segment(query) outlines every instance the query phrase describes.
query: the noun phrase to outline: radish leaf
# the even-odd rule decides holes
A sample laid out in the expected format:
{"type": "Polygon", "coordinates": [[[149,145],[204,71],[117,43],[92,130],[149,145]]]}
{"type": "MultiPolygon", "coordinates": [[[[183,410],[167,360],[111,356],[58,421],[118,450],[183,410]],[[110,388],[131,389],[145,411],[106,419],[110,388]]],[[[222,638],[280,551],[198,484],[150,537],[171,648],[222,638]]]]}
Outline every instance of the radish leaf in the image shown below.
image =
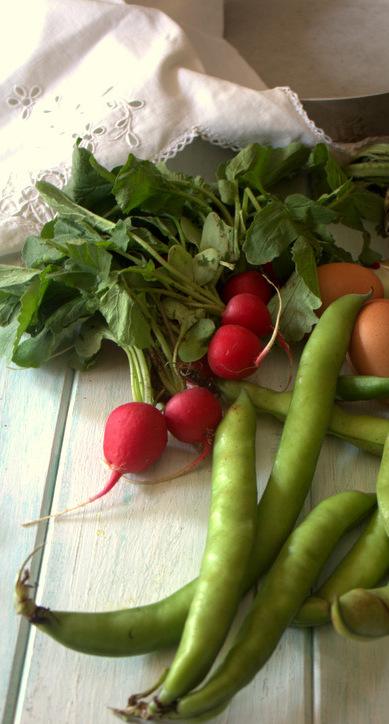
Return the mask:
{"type": "Polygon", "coordinates": [[[275,199],[261,210],[257,212],[251,225],[248,230],[245,243],[243,245],[246,257],[250,264],[259,265],[269,262],[280,255],[299,235],[299,229],[291,217],[289,209],[279,200],[275,199]]]}
{"type": "Polygon", "coordinates": [[[125,288],[118,282],[114,282],[99,295],[99,309],[106,321],[111,334],[120,346],[125,347],[135,346],[141,349],[150,347],[152,343],[150,328],[142,312],[139,307],[129,295],[125,288]]]}
{"type": "Polygon", "coordinates": [[[74,201],[85,208],[98,214],[102,215],[115,204],[115,199],[112,193],[112,187],[115,180],[115,175],[96,163],[91,163],[93,156],[89,150],[80,146],[78,141],[74,148],[72,158],[72,166],[70,179],[64,188],[64,192],[74,201]]]}
{"type": "Polygon", "coordinates": [[[15,267],[7,265],[0,265],[0,289],[19,296],[24,290],[24,286],[39,274],[39,270],[33,269],[28,269],[21,267],[15,267]]]}
{"type": "Polygon", "coordinates": [[[25,265],[31,268],[39,268],[52,263],[60,261],[66,255],[62,251],[44,242],[40,237],[30,236],[25,241],[22,252],[22,258],[25,265]]]}
{"type": "Polygon", "coordinates": [[[56,211],[64,215],[69,215],[73,217],[77,220],[81,220],[88,221],[92,227],[100,231],[107,232],[112,231],[115,225],[110,221],[93,213],[77,204],[68,196],[62,191],[46,181],[38,181],[36,187],[45,202],[56,211]]]}
{"type": "Polygon", "coordinates": [[[178,355],[182,361],[188,363],[199,359],[204,356],[207,350],[209,341],[215,330],[215,324],[211,319],[205,318],[207,319],[201,319],[192,326],[185,335],[178,349],[178,355]]]}
{"type": "MultiPolygon", "coordinates": [[[[319,319],[313,311],[321,306],[321,301],[309,288],[302,277],[294,271],[280,291],[282,302],[282,314],[280,328],[282,332],[288,341],[295,342],[302,340],[305,334],[309,332],[319,319]]],[[[274,321],[278,308],[278,302],[274,296],[268,305],[274,321]]]]}

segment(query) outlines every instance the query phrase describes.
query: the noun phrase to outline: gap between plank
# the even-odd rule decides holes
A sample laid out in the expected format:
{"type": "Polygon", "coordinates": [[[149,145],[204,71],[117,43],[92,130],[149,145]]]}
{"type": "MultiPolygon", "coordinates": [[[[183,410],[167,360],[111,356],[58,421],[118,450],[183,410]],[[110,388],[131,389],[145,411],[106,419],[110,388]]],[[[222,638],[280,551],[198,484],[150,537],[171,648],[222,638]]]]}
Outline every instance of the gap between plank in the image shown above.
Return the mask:
{"type": "MultiPolygon", "coordinates": [[[[55,429],[53,441],[39,516],[48,515],[51,511],[63,441],[68,415],[70,402],[74,384],[75,374],[74,370],[68,369],[65,372],[63,386],[55,429]]],[[[13,724],[15,720],[15,713],[17,708],[25,664],[26,654],[31,632],[31,625],[23,618],[20,623],[13,660],[6,699],[2,724],[13,724]]],[[[38,586],[48,529],[48,522],[39,524],[33,548],[43,546],[31,560],[31,579],[38,586]]]]}

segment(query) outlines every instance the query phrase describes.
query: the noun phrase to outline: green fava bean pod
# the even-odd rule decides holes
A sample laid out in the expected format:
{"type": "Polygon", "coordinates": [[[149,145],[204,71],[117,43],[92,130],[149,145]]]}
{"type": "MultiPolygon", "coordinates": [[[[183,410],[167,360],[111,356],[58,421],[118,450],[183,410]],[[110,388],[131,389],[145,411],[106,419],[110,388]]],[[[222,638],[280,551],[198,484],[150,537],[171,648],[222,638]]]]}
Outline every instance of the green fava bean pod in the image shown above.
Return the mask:
{"type": "Polygon", "coordinates": [[[272,654],[284,631],[295,615],[337,542],[347,529],[369,512],[375,503],[375,496],[354,491],[337,494],[321,502],[291,534],[266,577],[238,634],[224,661],[202,688],[192,692],[177,702],[176,709],[183,719],[200,715],[229,699],[242,688],[247,685],[272,654]]]}
{"type": "MultiPolygon", "coordinates": [[[[365,451],[381,457],[385,440],[389,432],[389,420],[384,418],[366,414],[353,414],[343,409],[338,405],[334,403],[327,432],[365,451]]],[[[281,421],[285,420],[288,413],[292,395],[292,392],[280,392],[263,387],[253,383],[244,382],[223,381],[218,383],[218,388],[227,401],[232,401],[239,395],[242,388],[249,394],[250,398],[258,413],[266,413],[281,421]]]]}
{"type": "Polygon", "coordinates": [[[387,534],[389,537],[389,435],[388,435],[385,442],[382,455],[381,462],[377,479],[377,497],[378,505],[383,521],[384,526],[387,534]]]}
{"type": "Polygon", "coordinates": [[[323,584],[303,604],[293,622],[293,626],[316,626],[331,622],[331,603],[338,597],[355,588],[369,588],[379,583],[389,568],[389,540],[379,510],[376,510],[366,526],[350,550],[323,584]]]}
{"type": "MultiPolygon", "coordinates": [[[[348,591],[334,600],[331,607],[331,617],[334,628],[340,634],[348,638],[365,641],[389,635],[389,584],[380,588],[368,589],[360,586],[348,591]]],[[[379,515],[379,520],[387,535],[389,528],[389,436],[385,443],[377,480],[377,496],[379,515]]]]}
{"type": "Polygon", "coordinates": [[[389,377],[381,377],[365,375],[342,375],[338,377],[337,388],[337,395],[340,399],[348,401],[369,400],[377,400],[389,398],[389,377]]]}
{"type": "Polygon", "coordinates": [[[135,656],[170,647],[178,643],[195,589],[195,580],[158,602],[143,606],[102,612],[92,612],[53,610],[38,605],[30,598],[32,590],[28,583],[29,571],[20,572],[15,588],[15,607],[18,614],[22,615],[39,630],[67,648],[90,655],[113,657],[135,656]]]}
{"type": "Polygon", "coordinates": [[[348,592],[334,601],[331,607],[331,620],[337,633],[347,638],[360,641],[369,641],[389,635],[389,584],[380,588],[370,589],[357,588],[348,592]]]}
{"type": "Polygon", "coordinates": [[[292,397],[268,483],[258,506],[256,548],[254,553],[258,575],[269,567],[295,524],[311,485],[322,443],[330,423],[339,372],[346,355],[355,319],[360,308],[367,297],[363,295],[350,294],[337,299],[326,309],[310,336],[302,352],[296,375],[292,397]]]}
{"type": "Polygon", "coordinates": [[[242,586],[255,538],[256,528],[256,501],[257,497],[255,455],[256,413],[247,395],[244,391],[229,409],[216,431],[213,447],[212,468],[212,495],[207,538],[199,576],[177,652],[164,681],[159,696],[161,703],[168,704],[184,694],[201,681],[209,670],[226,637],[242,595],[242,586]]]}

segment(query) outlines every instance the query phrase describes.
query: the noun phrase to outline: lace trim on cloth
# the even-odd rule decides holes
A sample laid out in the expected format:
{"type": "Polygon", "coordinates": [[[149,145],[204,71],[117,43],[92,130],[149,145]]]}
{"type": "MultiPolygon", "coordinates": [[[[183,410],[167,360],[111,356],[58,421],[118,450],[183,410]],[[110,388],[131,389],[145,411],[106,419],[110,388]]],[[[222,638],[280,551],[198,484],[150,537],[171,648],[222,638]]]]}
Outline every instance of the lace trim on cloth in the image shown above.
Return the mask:
{"type": "MultiPolygon", "coordinates": [[[[232,140],[225,137],[221,137],[200,126],[194,126],[188,130],[178,138],[168,144],[153,160],[159,161],[167,160],[174,157],[188,145],[198,138],[208,141],[212,144],[235,151],[239,151],[242,148],[232,140]]],[[[309,118],[299,99],[297,94],[288,87],[279,87],[276,89],[281,91],[287,96],[294,108],[301,117],[306,125],[311,131],[316,138],[318,143],[322,142],[334,146],[333,142],[331,138],[309,118]]]]}
{"type": "MultiPolygon", "coordinates": [[[[133,129],[133,113],[145,107],[145,101],[139,99],[112,98],[112,88],[108,88],[104,94],[105,117],[101,122],[88,120],[85,110],[80,103],[72,109],[73,125],[78,114],[79,132],[73,127],[67,128],[62,127],[66,109],[62,97],[56,96],[47,103],[41,97],[44,93],[38,84],[28,88],[22,85],[13,86],[11,95],[6,99],[6,103],[18,113],[23,123],[33,115],[47,124],[47,128],[64,137],[81,140],[79,144],[94,153],[105,147],[107,142],[119,141],[132,151],[142,146],[142,139],[133,129]]],[[[0,254],[5,254],[21,248],[24,238],[29,234],[39,234],[42,226],[53,217],[54,213],[42,199],[35,187],[36,181],[45,180],[62,189],[70,178],[71,163],[63,162],[51,168],[25,174],[23,186],[14,174],[10,176],[0,193],[0,226],[2,234],[0,254]]],[[[219,135],[202,126],[193,126],[178,137],[172,140],[151,161],[164,161],[174,157],[197,138],[236,152],[242,147],[233,140],[219,135]]],[[[288,98],[297,112],[319,142],[332,143],[331,139],[309,119],[296,94],[288,87],[279,88],[288,98]]]]}
{"type": "Polygon", "coordinates": [[[296,111],[301,116],[305,123],[312,132],[318,139],[318,143],[321,142],[325,143],[329,145],[333,145],[332,139],[327,135],[323,129],[317,127],[315,123],[309,118],[297,94],[289,87],[285,86],[277,88],[280,90],[288,97],[296,111]]]}
{"type": "Polygon", "coordinates": [[[180,136],[171,142],[151,160],[156,162],[161,161],[165,161],[176,156],[180,152],[189,145],[197,138],[200,138],[214,145],[235,151],[239,151],[243,147],[238,145],[231,140],[217,135],[199,126],[193,126],[180,136]]]}
{"type": "Polygon", "coordinates": [[[35,186],[37,182],[43,180],[51,183],[59,188],[63,188],[69,179],[71,167],[66,164],[60,165],[48,170],[42,170],[35,174],[29,174],[29,183],[22,188],[18,188],[11,176],[0,194],[0,219],[6,221],[12,217],[20,217],[21,219],[29,222],[31,233],[38,232],[43,224],[50,220],[54,216],[51,210],[42,200],[35,186]]]}
{"type": "MultiPolygon", "coordinates": [[[[28,182],[26,186],[20,187],[11,175],[0,192],[0,220],[3,224],[12,220],[20,220],[23,225],[23,233],[39,234],[42,226],[54,217],[55,213],[41,198],[36,188],[36,183],[41,180],[47,181],[61,189],[65,186],[71,176],[71,163],[63,163],[55,167],[28,174],[28,182]]],[[[236,151],[241,148],[227,139],[220,138],[198,127],[193,127],[176,139],[165,149],[154,157],[153,161],[165,161],[174,157],[197,138],[201,138],[213,144],[236,151]]],[[[80,145],[95,153],[97,144],[96,140],[106,132],[106,127],[87,124],[85,134],[81,137],[74,133],[72,138],[81,138],[80,145]]],[[[137,144],[133,143],[135,135],[124,123],[120,125],[116,124],[118,138],[124,135],[130,136],[132,142],[127,144],[132,148],[140,145],[140,141],[136,136],[137,144]]]]}
{"type": "MultiPolygon", "coordinates": [[[[70,178],[71,170],[71,163],[63,163],[55,167],[28,174],[28,183],[21,187],[11,175],[0,192],[0,227],[3,239],[0,248],[0,255],[12,252],[20,248],[26,236],[30,234],[39,234],[43,225],[54,217],[55,213],[41,198],[35,186],[38,181],[43,180],[51,183],[62,190],[70,178]]],[[[165,161],[174,157],[197,138],[201,138],[213,144],[236,151],[240,150],[239,146],[224,138],[220,138],[209,132],[198,127],[193,127],[172,142],[161,152],[154,157],[152,161],[165,161]]],[[[72,134],[72,139],[81,138],[80,145],[94,153],[101,137],[107,133],[106,126],[88,123],[85,127],[85,133],[81,136],[76,133],[72,134]]],[[[130,127],[130,123],[126,120],[117,121],[114,127],[117,139],[125,136],[128,145],[131,150],[140,146],[141,142],[130,127]]]]}
{"type": "Polygon", "coordinates": [[[389,143],[389,136],[369,136],[359,141],[349,142],[334,142],[323,129],[317,127],[315,123],[309,118],[299,99],[298,95],[288,87],[280,87],[279,90],[282,90],[288,97],[296,110],[317,138],[319,142],[323,142],[331,146],[340,161],[347,162],[356,154],[368,146],[378,142],[385,143],[389,143]]]}

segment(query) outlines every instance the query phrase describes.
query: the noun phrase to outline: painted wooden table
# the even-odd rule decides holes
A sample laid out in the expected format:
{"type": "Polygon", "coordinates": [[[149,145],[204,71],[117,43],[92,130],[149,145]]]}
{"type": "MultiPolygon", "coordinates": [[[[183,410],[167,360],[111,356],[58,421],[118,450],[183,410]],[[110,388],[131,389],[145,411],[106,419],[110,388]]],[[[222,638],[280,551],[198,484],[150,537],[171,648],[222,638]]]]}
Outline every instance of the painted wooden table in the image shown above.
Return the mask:
{"type": "MultiPolygon", "coordinates": [[[[36,529],[23,529],[20,523],[38,515],[62,509],[84,499],[101,487],[108,474],[102,460],[103,423],[110,410],[130,397],[129,373],[124,355],[108,344],[94,369],[74,374],[59,358],[42,370],[20,370],[2,366],[0,374],[0,453],[2,480],[0,552],[1,568],[0,701],[5,724],[108,724],[115,721],[107,707],[124,705],[129,693],[148,687],[171,659],[172,651],[124,659],[95,658],[67,650],[18,619],[13,609],[13,583],[21,562],[36,545],[44,542],[44,548],[33,560],[32,579],[37,585],[36,600],[53,609],[106,610],[156,601],[196,576],[205,540],[210,493],[210,461],[185,478],[153,487],[136,487],[123,480],[106,499],[69,516],[36,529]]],[[[256,724],[387,724],[389,660],[389,639],[363,645],[339,638],[328,626],[314,631],[288,630],[268,664],[215,722],[219,724],[256,724]]],[[[336,439],[325,440],[306,510],[331,493],[345,489],[373,490],[379,460],[336,439]]],[[[257,449],[258,491],[264,489],[280,436],[281,424],[264,416],[258,418],[257,449]]],[[[287,370],[284,357],[276,349],[261,371],[259,380],[277,390],[283,387],[287,370]]],[[[224,152],[204,146],[192,149],[174,164],[212,166],[224,152]]],[[[158,466],[158,473],[178,467],[194,454],[187,446],[171,443],[167,456],[158,466]]],[[[388,414],[386,407],[376,408],[380,414],[388,414]]]]}

